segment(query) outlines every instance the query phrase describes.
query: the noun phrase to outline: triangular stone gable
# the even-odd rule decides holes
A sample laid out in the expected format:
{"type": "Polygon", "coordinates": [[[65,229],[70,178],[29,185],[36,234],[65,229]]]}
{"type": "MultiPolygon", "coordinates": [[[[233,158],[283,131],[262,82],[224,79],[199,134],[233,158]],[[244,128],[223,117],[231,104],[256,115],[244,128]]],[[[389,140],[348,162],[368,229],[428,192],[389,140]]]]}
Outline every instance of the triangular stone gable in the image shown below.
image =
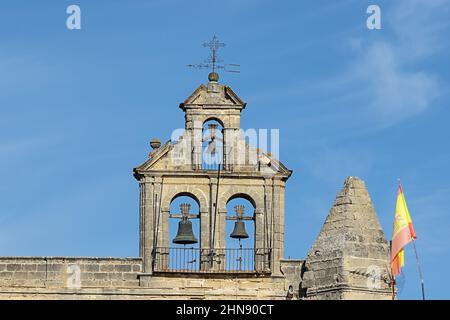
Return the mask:
{"type": "Polygon", "coordinates": [[[224,86],[225,90],[225,95],[227,99],[233,101],[235,105],[239,105],[245,107],[246,103],[240,99],[238,95],[228,86],[224,86]]]}
{"type": "MultiPolygon", "coordinates": [[[[179,152],[187,154],[191,151],[184,144],[179,141],[173,142],[169,140],[155,152],[149,155],[149,159],[139,166],[134,169],[135,172],[140,173],[147,171],[159,171],[163,170],[170,171],[190,171],[191,167],[189,163],[183,163],[177,164],[175,158],[180,159],[179,152]]],[[[279,174],[288,177],[292,174],[292,171],[288,169],[278,160],[271,155],[261,152],[257,157],[258,160],[251,171],[258,171],[263,175],[270,175],[279,174]]],[[[252,152],[257,152],[255,148],[249,147],[252,152]]],[[[240,171],[237,167],[235,171],[239,172],[240,171]]],[[[250,167],[246,166],[248,170],[250,167]]]]}
{"type": "Polygon", "coordinates": [[[144,171],[154,169],[156,164],[162,159],[166,157],[171,148],[171,141],[169,140],[155,152],[150,154],[148,160],[147,160],[143,163],[134,169],[134,171],[144,171]]]}
{"type": "Polygon", "coordinates": [[[384,233],[378,220],[373,204],[363,181],[355,177],[347,177],[343,188],[337,197],[316,240],[307,256],[303,278],[302,287],[305,291],[306,297],[328,299],[389,298],[389,277],[388,244],[384,233]]]}
{"type": "Polygon", "coordinates": [[[219,119],[223,127],[233,130],[226,135],[231,139],[230,146],[224,146],[228,153],[226,157],[226,169],[228,173],[245,174],[259,174],[263,176],[272,176],[277,175],[287,179],[293,172],[286,168],[283,164],[268,153],[266,154],[248,145],[244,137],[239,135],[237,128],[240,124],[240,113],[246,104],[229,86],[220,84],[216,81],[210,80],[209,84],[202,84],[179,106],[185,113],[186,129],[179,141],[169,141],[162,147],[151,152],[149,159],[141,165],[134,169],[137,176],[146,172],[157,171],[167,171],[171,172],[178,171],[185,172],[194,171],[199,172],[204,171],[199,163],[202,159],[198,152],[192,150],[199,149],[194,134],[195,130],[194,125],[209,119],[219,119]],[[236,137],[232,134],[237,133],[236,137]]]}
{"type": "Polygon", "coordinates": [[[211,90],[208,90],[208,87],[203,84],[201,84],[184,102],[180,104],[180,108],[184,109],[186,106],[205,105],[214,105],[218,106],[222,105],[227,106],[234,106],[240,108],[245,108],[246,103],[239,98],[239,97],[230,87],[225,85],[213,84],[215,86],[214,93],[211,93],[211,90]]]}
{"type": "Polygon", "coordinates": [[[189,97],[185,99],[185,101],[180,105],[185,105],[194,104],[199,99],[203,92],[207,91],[207,89],[205,85],[203,84],[201,84],[189,97]]]}

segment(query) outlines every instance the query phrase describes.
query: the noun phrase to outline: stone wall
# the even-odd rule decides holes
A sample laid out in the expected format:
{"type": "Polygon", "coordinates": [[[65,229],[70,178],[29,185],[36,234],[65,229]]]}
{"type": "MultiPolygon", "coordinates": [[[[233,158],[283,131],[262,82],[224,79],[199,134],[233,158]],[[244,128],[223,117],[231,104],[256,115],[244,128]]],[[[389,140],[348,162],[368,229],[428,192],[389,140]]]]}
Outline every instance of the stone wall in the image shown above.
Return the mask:
{"type": "Polygon", "coordinates": [[[0,299],[286,299],[289,285],[297,286],[300,281],[300,273],[296,273],[304,262],[284,260],[282,261],[284,276],[264,276],[253,274],[234,274],[164,273],[148,275],[142,272],[142,260],[138,258],[65,258],[51,257],[30,258],[0,257],[0,299]]]}
{"type": "Polygon", "coordinates": [[[300,292],[302,280],[302,272],[304,267],[305,261],[296,259],[295,260],[285,259],[280,260],[281,267],[281,271],[285,278],[285,291],[288,292],[290,286],[292,286],[293,292],[287,294],[287,299],[299,299],[301,296],[301,292],[300,292]]]}
{"type": "Polygon", "coordinates": [[[89,258],[45,257],[34,258],[32,257],[0,257],[0,287],[45,287],[50,288],[77,287],[78,283],[83,287],[135,287],[139,286],[138,274],[141,272],[142,259],[136,258],[125,258],[121,259],[107,258],[89,258]]]}

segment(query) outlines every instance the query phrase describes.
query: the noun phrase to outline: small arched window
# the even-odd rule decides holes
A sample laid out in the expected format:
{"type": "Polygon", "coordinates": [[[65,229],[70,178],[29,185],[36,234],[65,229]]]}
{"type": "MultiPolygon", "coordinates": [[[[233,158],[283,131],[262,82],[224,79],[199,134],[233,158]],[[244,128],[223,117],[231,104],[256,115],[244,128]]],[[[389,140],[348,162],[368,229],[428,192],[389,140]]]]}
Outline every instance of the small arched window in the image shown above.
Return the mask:
{"type": "Polygon", "coordinates": [[[170,244],[169,253],[169,262],[168,266],[170,270],[183,271],[195,271],[199,269],[200,263],[200,236],[201,232],[200,223],[200,210],[198,202],[193,196],[182,194],[172,199],[170,207],[169,218],[169,240],[170,244]]]}
{"type": "Polygon", "coordinates": [[[226,269],[230,271],[253,271],[255,268],[255,231],[254,214],[255,210],[254,205],[245,197],[241,196],[231,197],[227,204],[226,227],[226,244],[227,250],[226,264],[226,269]]]}
{"type": "Polygon", "coordinates": [[[202,137],[202,169],[207,170],[218,170],[223,163],[223,152],[224,148],[223,131],[223,126],[218,120],[214,119],[206,120],[203,126],[202,137]]]}

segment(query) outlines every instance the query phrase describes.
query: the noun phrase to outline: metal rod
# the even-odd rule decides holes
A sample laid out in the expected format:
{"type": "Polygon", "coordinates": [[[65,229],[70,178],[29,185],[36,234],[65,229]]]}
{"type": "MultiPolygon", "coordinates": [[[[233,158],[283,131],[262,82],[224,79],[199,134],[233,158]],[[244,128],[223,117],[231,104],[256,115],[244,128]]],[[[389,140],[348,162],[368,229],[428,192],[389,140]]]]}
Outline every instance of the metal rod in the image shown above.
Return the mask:
{"type": "MultiPolygon", "coordinates": [[[[180,218],[180,219],[184,216],[181,214],[173,213],[175,214],[169,214],[169,218],[180,218]]],[[[200,218],[200,214],[189,214],[188,217],[190,219],[200,218]]]]}
{"type": "Polygon", "coordinates": [[[239,263],[239,271],[243,270],[242,269],[242,247],[241,240],[239,237],[239,259],[238,257],[239,263]]]}
{"type": "Polygon", "coordinates": [[[251,221],[255,220],[254,217],[248,216],[239,217],[239,218],[235,216],[226,216],[225,220],[240,220],[251,221]]]}
{"type": "Polygon", "coordinates": [[[220,162],[218,166],[217,181],[216,195],[215,202],[215,207],[214,218],[212,238],[212,250],[215,246],[215,242],[216,224],[217,217],[218,203],[219,186],[220,178],[220,171],[221,169],[220,162]]]}
{"type": "Polygon", "coordinates": [[[415,254],[417,265],[419,273],[421,284],[422,300],[426,300],[425,297],[424,281],[423,278],[421,267],[419,260],[419,259],[416,246],[415,243],[415,241],[412,237],[412,241],[415,254]]]}

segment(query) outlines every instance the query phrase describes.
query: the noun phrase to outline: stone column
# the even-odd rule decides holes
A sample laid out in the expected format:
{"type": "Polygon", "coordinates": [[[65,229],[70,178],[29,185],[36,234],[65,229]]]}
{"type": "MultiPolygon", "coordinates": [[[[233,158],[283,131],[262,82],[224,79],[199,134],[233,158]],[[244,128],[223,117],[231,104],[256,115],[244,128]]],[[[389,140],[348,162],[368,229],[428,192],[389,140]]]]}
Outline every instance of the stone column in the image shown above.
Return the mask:
{"type": "Polygon", "coordinates": [[[221,270],[224,265],[222,260],[223,258],[222,256],[223,250],[220,249],[225,246],[224,237],[224,231],[225,215],[221,212],[221,208],[217,207],[221,201],[220,202],[221,186],[219,181],[219,196],[217,196],[217,187],[218,179],[210,177],[210,182],[212,186],[210,196],[211,196],[211,200],[209,232],[211,238],[209,244],[210,242],[213,246],[212,248],[214,253],[212,267],[215,270],[221,270]],[[217,198],[218,203],[215,202],[217,198]],[[214,243],[212,244],[212,240],[214,243]]]}
{"type": "Polygon", "coordinates": [[[152,274],[152,266],[153,260],[152,256],[153,244],[153,218],[155,213],[154,192],[154,179],[151,177],[144,177],[143,191],[142,196],[144,197],[143,202],[142,222],[143,224],[142,229],[141,245],[141,249],[143,260],[143,272],[152,274]]]}
{"type": "Polygon", "coordinates": [[[161,208],[164,198],[164,186],[162,177],[154,177],[153,192],[154,203],[153,210],[153,214],[149,220],[151,220],[152,229],[151,250],[150,252],[154,252],[157,256],[153,257],[157,259],[155,267],[159,269],[164,268],[168,265],[168,256],[169,252],[164,248],[168,248],[169,245],[168,240],[168,217],[167,208],[161,208]],[[156,239],[152,236],[156,231],[156,239]],[[153,243],[154,239],[156,241],[153,243]]]}
{"type": "Polygon", "coordinates": [[[209,213],[207,208],[200,208],[200,233],[199,237],[200,247],[200,270],[208,270],[210,267],[210,263],[208,257],[210,246],[210,224],[211,222],[209,213]]]}
{"type": "Polygon", "coordinates": [[[256,208],[254,214],[254,223],[255,227],[254,238],[254,245],[255,253],[254,257],[255,261],[255,270],[260,271],[265,270],[264,261],[265,254],[264,245],[264,235],[265,237],[264,230],[265,230],[264,225],[264,210],[261,208],[256,208]]]}
{"type": "Polygon", "coordinates": [[[160,267],[166,269],[169,267],[170,251],[169,249],[171,244],[170,234],[169,227],[169,221],[170,209],[165,208],[161,211],[159,233],[157,245],[160,249],[158,249],[160,253],[161,263],[160,267]]]}
{"type": "Polygon", "coordinates": [[[192,152],[192,166],[193,170],[200,170],[202,166],[202,123],[199,121],[194,121],[193,125],[192,136],[192,144],[193,150],[189,150],[189,152],[192,152]]]}
{"type": "Polygon", "coordinates": [[[233,159],[231,152],[232,148],[232,142],[230,138],[231,137],[230,133],[231,133],[229,128],[223,128],[223,169],[227,171],[231,170],[233,159]]]}
{"type": "Polygon", "coordinates": [[[139,255],[142,259],[144,256],[144,251],[145,253],[144,246],[145,242],[144,239],[145,235],[144,231],[145,217],[144,213],[145,211],[145,183],[144,178],[143,178],[139,180],[139,189],[140,193],[139,200],[139,255]]]}
{"type": "Polygon", "coordinates": [[[281,275],[280,264],[280,260],[283,258],[284,250],[284,192],[283,181],[275,180],[274,197],[274,204],[273,202],[274,210],[273,237],[273,269],[272,271],[274,275],[281,275]]]}
{"type": "Polygon", "coordinates": [[[237,163],[238,155],[237,142],[238,138],[239,128],[223,128],[224,150],[224,155],[225,170],[232,171],[235,166],[239,164],[237,163]]]}
{"type": "Polygon", "coordinates": [[[266,268],[268,268],[273,272],[274,268],[273,259],[273,245],[274,247],[273,238],[273,215],[274,217],[272,198],[273,200],[273,194],[272,179],[266,177],[264,186],[265,200],[264,227],[266,231],[263,241],[264,241],[264,247],[266,250],[266,268]]]}
{"type": "Polygon", "coordinates": [[[225,270],[226,266],[226,236],[227,238],[226,229],[226,222],[227,224],[226,218],[227,212],[220,208],[219,207],[217,213],[216,236],[216,250],[216,262],[216,266],[217,270],[225,270]]]}

